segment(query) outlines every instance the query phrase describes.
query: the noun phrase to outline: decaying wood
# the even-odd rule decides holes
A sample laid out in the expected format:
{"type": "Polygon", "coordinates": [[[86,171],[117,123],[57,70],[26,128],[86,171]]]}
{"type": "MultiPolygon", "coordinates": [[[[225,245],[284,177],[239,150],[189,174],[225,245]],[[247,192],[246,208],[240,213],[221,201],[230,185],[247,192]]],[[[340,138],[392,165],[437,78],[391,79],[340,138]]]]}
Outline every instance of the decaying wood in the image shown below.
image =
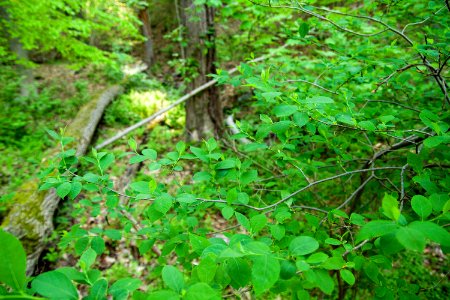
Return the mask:
{"type": "MultiPolygon", "coordinates": [[[[2,225],[6,231],[10,232],[20,239],[27,253],[27,274],[32,275],[40,255],[45,247],[47,239],[53,231],[53,216],[60,200],[54,189],[47,191],[38,191],[39,179],[36,178],[24,183],[17,191],[13,201],[14,205],[5,218],[2,225]]],[[[105,109],[108,105],[118,94],[122,92],[122,87],[117,85],[109,88],[97,98],[81,108],[73,122],[68,127],[65,134],[75,138],[76,148],[77,155],[84,155],[86,152],[105,109]]],[[[53,154],[59,150],[55,149],[48,152],[53,154]]]]}
{"type": "MultiPolygon", "coordinates": [[[[215,79],[200,86],[186,94],[167,107],[162,109],[149,117],[144,119],[133,125],[125,129],[114,136],[106,140],[95,147],[97,150],[103,148],[108,145],[116,141],[131,132],[163,115],[175,107],[187,101],[187,100],[214,85],[219,81],[215,79]]],[[[275,52],[259,57],[248,62],[249,63],[254,63],[262,61],[274,55],[276,52],[275,52]]],[[[239,69],[236,67],[229,70],[228,73],[231,74],[235,73],[239,69]]],[[[284,49],[287,45],[283,45],[280,49],[284,49]]]]}

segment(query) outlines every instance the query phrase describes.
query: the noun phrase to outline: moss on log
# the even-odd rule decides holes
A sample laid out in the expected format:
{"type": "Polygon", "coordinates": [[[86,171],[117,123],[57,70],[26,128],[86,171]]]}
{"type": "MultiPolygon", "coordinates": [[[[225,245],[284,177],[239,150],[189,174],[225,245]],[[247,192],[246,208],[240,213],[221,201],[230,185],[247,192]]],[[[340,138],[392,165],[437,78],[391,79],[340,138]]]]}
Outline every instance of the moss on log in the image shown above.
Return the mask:
{"type": "MultiPolygon", "coordinates": [[[[45,247],[47,239],[53,231],[53,216],[60,200],[54,189],[47,191],[38,191],[39,179],[31,179],[20,186],[13,199],[13,206],[8,213],[3,221],[2,226],[5,230],[17,236],[22,242],[27,253],[27,274],[32,275],[40,255],[45,247]]],[[[66,136],[70,136],[75,138],[75,144],[77,151],[77,155],[84,155],[86,152],[105,109],[108,105],[118,94],[122,92],[122,88],[116,85],[109,88],[108,89],[81,108],[74,120],[66,130],[66,136]]],[[[59,152],[56,148],[49,151],[49,155],[59,152]]]]}

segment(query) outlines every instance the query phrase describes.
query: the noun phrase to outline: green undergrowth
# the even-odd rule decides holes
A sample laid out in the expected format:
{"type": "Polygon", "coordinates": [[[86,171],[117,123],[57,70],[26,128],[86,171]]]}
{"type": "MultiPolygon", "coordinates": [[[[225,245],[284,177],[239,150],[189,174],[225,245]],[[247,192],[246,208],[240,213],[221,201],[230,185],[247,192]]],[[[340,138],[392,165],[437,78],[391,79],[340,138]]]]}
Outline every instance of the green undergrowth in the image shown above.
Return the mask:
{"type": "Polygon", "coordinates": [[[91,98],[88,88],[88,82],[84,79],[64,83],[48,74],[49,78],[37,78],[34,83],[36,93],[32,93],[27,97],[21,97],[19,93],[19,86],[20,78],[14,69],[3,66],[0,70],[0,107],[2,107],[0,114],[0,150],[2,154],[0,158],[0,194],[3,200],[8,199],[13,191],[25,180],[34,174],[40,163],[46,150],[54,146],[46,133],[46,129],[64,128],[75,115],[79,108],[91,98]]]}

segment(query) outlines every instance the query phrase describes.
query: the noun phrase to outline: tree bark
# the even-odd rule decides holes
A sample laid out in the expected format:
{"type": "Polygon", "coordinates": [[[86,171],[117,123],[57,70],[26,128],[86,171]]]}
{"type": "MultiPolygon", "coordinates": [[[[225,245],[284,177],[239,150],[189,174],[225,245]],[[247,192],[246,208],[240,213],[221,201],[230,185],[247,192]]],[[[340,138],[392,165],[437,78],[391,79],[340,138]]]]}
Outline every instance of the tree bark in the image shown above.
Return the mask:
{"type": "MultiPolygon", "coordinates": [[[[21,42],[18,38],[13,38],[8,33],[6,34],[9,39],[9,47],[11,52],[15,55],[16,63],[16,69],[21,78],[20,81],[20,96],[25,98],[37,93],[34,83],[34,81],[32,69],[24,65],[29,59],[29,52],[23,46],[21,42]]],[[[7,22],[11,22],[6,6],[0,6],[0,17],[7,22]]],[[[7,32],[8,31],[6,26],[0,22],[0,29],[1,29],[7,32]]]]}
{"type": "MultiPolygon", "coordinates": [[[[207,75],[216,73],[214,62],[216,58],[214,18],[215,12],[214,8],[205,5],[200,7],[194,5],[194,0],[181,0],[181,16],[183,25],[186,30],[186,36],[188,43],[186,54],[188,60],[190,59],[194,61],[199,75],[191,81],[188,86],[189,90],[193,90],[209,81],[207,75]]],[[[186,130],[188,140],[197,141],[212,135],[220,137],[223,131],[223,113],[218,91],[217,86],[212,87],[197,95],[188,100],[186,104],[186,130]]]]}
{"type": "Polygon", "coordinates": [[[143,60],[148,66],[149,67],[153,64],[154,58],[154,57],[152,34],[150,16],[149,14],[148,7],[144,7],[146,8],[140,10],[138,16],[139,14],[139,18],[142,23],[141,29],[142,35],[147,39],[144,43],[144,55],[143,60]]]}

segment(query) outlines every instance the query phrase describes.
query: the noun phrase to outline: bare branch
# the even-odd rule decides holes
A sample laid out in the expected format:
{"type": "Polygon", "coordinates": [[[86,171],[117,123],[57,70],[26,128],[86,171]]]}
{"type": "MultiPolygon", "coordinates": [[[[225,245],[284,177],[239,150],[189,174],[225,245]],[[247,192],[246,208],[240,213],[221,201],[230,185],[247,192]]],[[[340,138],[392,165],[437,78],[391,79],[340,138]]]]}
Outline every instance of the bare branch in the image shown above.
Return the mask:
{"type": "Polygon", "coordinates": [[[411,68],[419,66],[426,66],[426,65],[421,63],[419,64],[411,64],[396,70],[391,74],[383,79],[380,83],[378,83],[376,88],[372,92],[372,93],[376,93],[381,86],[388,83],[389,80],[395,75],[399,73],[401,73],[411,68]]]}
{"type": "Polygon", "coordinates": [[[375,176],[373,175],[371,175],[346,199],[343,203],[336,208],[336,209],[340,209],[345,206],[361,191],[375,176]]]}
{"type": "Polygon", "coordinates": [[[336,94],[336,95],[339,93],[330,90],[319,85],[313,82],[308,81],[300,79],[296,79],[294,80],[287,80],[284,82],[289,82],[287,83],[294,82],[301,82],[309,84],[314,86],[327,92],[332,94],[336,94]]]}
{"type": "Polygon", "coordinates": [[[410,110],[417,112],[421,112],[422,111],[413,107],[407,106],[403,104],[397,102],[384,100],[368,100],[368,102],[376,102],[387,103],[399,106],[404,108],[410,110]]]}
{"type": "Polygon", "coordinates": [[[346,250],[342,255],[342,257],[344,257],[351,252],[352,252],[359,249],[364,246],[368,241],[369,243],[369,240],[367,239],[363,241],[359,244],[353,248],[349,250],[346,250]]]}

